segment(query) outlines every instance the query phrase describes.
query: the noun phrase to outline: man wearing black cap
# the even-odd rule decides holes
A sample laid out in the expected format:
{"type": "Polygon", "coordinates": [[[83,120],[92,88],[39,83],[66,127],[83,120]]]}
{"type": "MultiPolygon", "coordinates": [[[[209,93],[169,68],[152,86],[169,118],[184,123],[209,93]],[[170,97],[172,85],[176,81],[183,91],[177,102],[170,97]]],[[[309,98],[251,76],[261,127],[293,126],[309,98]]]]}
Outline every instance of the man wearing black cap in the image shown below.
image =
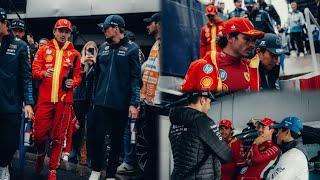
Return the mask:
{"type": "Polygon", "coordinates": [[[99,179],[102,166],[102,160],[104,156],[103,147],[106,133],[107,135],[107,141],[111,147],[108,158],[106,173],[108,178],[114,178],[118,164],[124,127],[128,120],[128,116],[134,119],[138,118],[138,108],[140,100],[140,90],[139,83],[141,78],[140,75],[141,71],[139,59],[139,46],[124,36],[125,29],[125,21],[120,15],[109,15],[99,26],[103,28],[103,32],[106,38],[106,42],[100,46],[95,67],[95,78],[94,97],[93,102],[94,106],[92,119],[88,125],[88,134],[90,150],[92,155],[92,172],[89,179],[94,180],[99,179]]]}
{"type": "Polygon", "coordinates": [[[174,161],[174,165],[170,180],[199,179],[221,179],[221,166],[220,162],[226,163],[231,162],[232,158],[231,150],[224,140],[219,131],[219,127],[215,123],[208,115],[211,105],[214,100],[215,85],[212,79],[217,77],[212,65],[205,60],[201,59],[191,63],[188,70],[180,90],[188,96],[188,105],[186,106],[172,108],[169,116],[171,124],[169,133],[169,137],[174,161]]]}
{"type": "Polygon", "coordinates": [[[31,67],[28,61],[27,44],[8,32],[8,24],[6,12],[0,7],[0,81],[0,102],[1,106],[0,111],[0,142],[1,146],[0,151],[0,180],[9,180],[10,176],[8,166],[18,146],[19,140],[19,132],[20,128],[19,124],[21,116],[22,104],[25,103],[24,110],[26,118],[33,118],[33,113],[32,106],[34,103],[32,95],[32,84],[31,67]]]}
{"type": "Polygon", "coordinates": [[[249,20],[253,23],[254,27],[259,30],[264,32],[265,33],[275,33],[272,25],[270,16],[269,15],[266,11],[257,9],[257,5],[256,0],[244,0],[245,5],[247,9],[248,15],[249,20]]]}
{"type": "Polygon", "coordinates": [[[268,33],[266,33],[263,39],[259,40],[256,44],[256,53],[259,57],[260,61],[259,67],[259,71],[261,83],[261,88],[264,89],[275,89],[279,90],[280,88],[279,83],[279,79],[280,65],[278,64],[278,60],[279,56],[285,53],[285,51],[282,47],[281,40],[281,38],[274,34],[268,33]]]}
{"type": "MultiPolygon", "coordinates": [[[[25,40],[26,29],[26,25],[24,21],[20,19],[15,19],[11,21],[10,29],[11,29],[13,34],[17,37],[23,40],[25,40]]],[[[28,45],[29,60],[32,64],[35,55],[37,51],[37,48],[33,38],[31,35],[27,35],[27,41],[26,41],[28,45]]]]}
{"type": "Polygon", "coordinates": [[[276,22],[278,30],[281,26],[281,21],[280,17],[275,8],[272,4],[268,4],[264,1],[266,0],[257,0],[258,4],[258,8],[259,10],[263,10],[267,12],[274,21],[276,22]]]}
{"type": "Polygon", "coordinates": [[[235,9],[229,13],[229,19],[233,18],[234,17],[246,17],[248,16],[246,10],[245,11],[242,7],[241,9],[242,4],[242,0],[234,0],[235,9]]]}

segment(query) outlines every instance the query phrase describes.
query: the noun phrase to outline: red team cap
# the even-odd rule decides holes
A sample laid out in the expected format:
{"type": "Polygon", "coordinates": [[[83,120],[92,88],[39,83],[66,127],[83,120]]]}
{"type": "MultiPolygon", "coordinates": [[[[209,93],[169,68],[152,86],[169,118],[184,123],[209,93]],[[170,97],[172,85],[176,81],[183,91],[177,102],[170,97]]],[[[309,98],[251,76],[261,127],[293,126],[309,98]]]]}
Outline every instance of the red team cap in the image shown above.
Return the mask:
{"type": "Polygon", "coordinates": [[[223,33],[225,34],[229,34],[233,32],[238,32],[248,36],[254,37],[258,39],[263,38],[264,34],[265,33],[254,28],[253,24],[247,18],[241,17],[234,17],[236,18],[232,18],[225,22],[224,27],[223,33]]]}
{"type": "MultiPolygon", "coordinates": [[[[202,59],[200,59],[191,63],[188,70],[183,83],[181,86],[181,91],[184,93],[206,93],[210,92],[215,91],[215,86],[217,85],[216,81],[217,77],[215,69],[213,65],[209,64],[206,60],[202,59]]],[[[206,96],[210,96],[211,95],[202,94],[206,96]]]]}
{"type": "Polygon", "coordinates": [[[54,29],[64,28],[68,28],[71,32],[72,30],[72,25],[70,21],[66,19],[59,19],[56,23],[54,27],[54,29]]]}
{"type": "Polygon", "coordinates": [[[233,126],[231,121],[227,119],[224,119],[219,122],[219,127],[222,126],[226,127],[230,129],[233,129],[233,126]]]}
{"type": "Polygon", "coordinates": [[[269,118],[264,118],[258,122],[265,126],[272,126],[273,124],[273,120],[269,118]]]}
{"type": "Polygon", "coordinates": [[[206,13],[205,14],[206,16],[211,15],[217,15],[218,14],[217,9],[214,5],[211,4],[207,6],[206,9],[206,13]]]}

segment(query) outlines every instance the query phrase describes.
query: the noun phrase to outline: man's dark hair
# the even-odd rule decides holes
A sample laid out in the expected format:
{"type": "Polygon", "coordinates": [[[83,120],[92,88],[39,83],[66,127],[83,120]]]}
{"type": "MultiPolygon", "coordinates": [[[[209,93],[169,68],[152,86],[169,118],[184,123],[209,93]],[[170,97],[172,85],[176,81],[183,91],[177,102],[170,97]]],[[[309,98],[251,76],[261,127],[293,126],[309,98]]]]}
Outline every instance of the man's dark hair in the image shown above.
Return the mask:
{"type": "Polygon", "coordinates": [[[124,34],[125,32],[125,28],[114,25],[111,25],[112,28],[117,27],[118,27],[121,34],[124,34]]]}
{"type": "Polygon", "coordinates": [[[233,2],[235,3],[239,1],[240,0],[234,0],[233,2]]]}
{"type": "Polygon", "coordinates": [[[189,95],[189,96],[187,100],[188,104],[196,104],[201,96],[199,95],[189,95]]]}
{"type": "MultiPolygon", "coordinates": [[[[218,39],[218,46],[222,49],[226,47],[228,43],[228,39],[227,36],[219,36],[218,39]]],[[[241,33],[237,32],[233,32],[228,35],[231,37],[236,37],[241,33]]]]}
{"type": "Polygon", "coordinates": [[[302,136],[294,132],[287,128],[280,128],[283,130],[281,131],[285,131],[289,130],[291,134],[291,136],[295,139],[297,139],[301,137],[302,136]]]}

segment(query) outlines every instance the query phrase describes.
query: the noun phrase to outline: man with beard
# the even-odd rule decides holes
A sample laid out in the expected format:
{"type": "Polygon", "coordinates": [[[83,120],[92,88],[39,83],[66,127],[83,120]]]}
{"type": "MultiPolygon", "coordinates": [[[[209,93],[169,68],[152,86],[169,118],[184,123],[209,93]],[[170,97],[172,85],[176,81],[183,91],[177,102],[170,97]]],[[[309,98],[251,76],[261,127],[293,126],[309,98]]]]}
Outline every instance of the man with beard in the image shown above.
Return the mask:
{"type": "Polygon", "coordinates": [[[0,111],[0,142],[1,146],[0,151],[0,180],[10,180],[9,165],[19,144],[20,120],[24,102],[24,112],[26,118],[33,118],[33,114],[32,106],[34,103],[32,96],[32,82],[31,67],[28,58],[27,47],[26,43],[17,38],[11,33],[8,30],[8,24],[7,15],[4,9],[0,8],[0,102],[1,106],[0,111]]]}
{"type": "Polygon", "coordinates": [[[247,14],[246,9],[245,11],[242,7],[241,9],[242,4],[242,0],[234,0],[235,9],[229,13],[229,19],[233,18],[234,17],[247,17],[247,14]]]}
{"type": "Polygon", "coordinates": [[[309,179],[308,162],[308,156],[307,152],[302,143],[302,138],[301,138],[303,130],[303,126],[302,122],[299,118],[290,116],[282,120],[282,122],[273,128],[278,129],[277,138],[277,143],[281,149],[281,155],[275,163],[269,172],[266,179],[269,180],[277,180],[296,179],[307,180],[309,179]]]}
{"type": "Polygon", "coordinates": [[[264,32],[265,33],[273,33],[275,34],[274,28],[273,28],[269,14],[265,11],[263,10],[259,10],[257,7],[256,1],[254,0],[244,0],[244,2],[248,12],[248,16],[249,20],[253,23],[254,27],[259,30],[264,32]]]}
{"type": "Polygon", "coordinates": [[[39,49],[35,57],[32,68],[32,72],[34,79],[41,80],[39,84],[39,95],[36,110],[34,124],[34,136],[37,153],[36,172],[40,173],[43,168],[44,159],[46,154],[46,141],[51,140],[50,153],[48,180],[56,180],[56,170],[59,166],[59,162],[68,125],[73,117],[73,111],[72,107],[73,99],[73,88],[79,85],[81,81],[80,53],[76,50],[73,45],[68,39],[71,35],[72,27],[71,22],[66,19],[59,19],[56,23],[53,30],[54,38],[45,46],[39,49]],[[72,68],[73,70],[72,77],[68,77],[72,68]]]}
{"type": "Polygon", "coordinates": [[[208,22],[201,28],[200,39],[200,58],[202,58],[207,54],[205,53],[210,52],[212,56],[215,56],[216,52],[221,50],[217,45],[216,41],[217,43],[218,36],[221,32],[223,28],[223,22],[221,18],[217,15],[218,13],[217,8],[213,5],[208,5],[206,8],[206,13],[205,13],[208,19],[208,22]]]}
{"type": "Polygon", "coordinates": [[[280,29],[281,25],[281,21],[280,17],[275,8],[272,4],[268,4],[264,1],[266,0],[257,0],[258,4],[258,8],[259,10],[263,10],[267,12],[271,18],[275,21],[278,29],[280,29]]]}
{"type": "Polygon", "coordinates": [[[140,100],[140,90],[139,83],[141,79],[141,69],[139,59],[139,46],[124,36],[125,29],[125,21],[120,15],[109,15],[99,26],[103,28],[103,32],[106,38],[106,42],[100,46],[95,67],[94,97],[93,102],[94,105],[92,118],[88,124],[88,141],[92,157],[92,170],[89,180],[97,180],[101,177],[102,161],[104,157],[103,145],[107,134],[107,145],[111,148],[109,152],[106,170],[107,178],[115,178],[116,171],[118,165],[124,128],[128,121],[128,117],[134,119],[138,119],[138,108],[140,100]]]}
{"type": "Polygon", "coordinates": [[[242,168],[238,177],[238,179],[262,179],[264,172],[273,164],[277,157],[280,153],[280,150],[278,146],[272,142],[272,137],[274,130],[272,127],[274,124],[272,119],[268,118],[264,118],[258,122],[257,128],[258,132],[258,136],[254,141],[247,155],[246,162],[247,160],[247,166],[242,168]]]}
{"type": "Polygon", "coordinates": [[[285,52],[283,48],[282,49],[281,39],[280,37],[274,34],[268,33],[266,33],[264,37],[256,43],[256,53],[259,57],[260,61],[259,67],[259,71],[261,82],[261,88],[265,90],[277,89],[278,90],[280,89],[279,82],[280,65],[278,64],[278,60],[279,56],[283,54],[285,52]]]}
{"type": "Polygon", "coordinates": [[[224,142],[217,126],[212,119],[207,116],[208,112],[211,108],[211,104],[214,100],[213,91],[215,90],[215,86],[213,78],[217,78],[213,66],[205,60],[201,59],[193,62],[190,66],[187,73],[181,90],[188,96],[188,106],[176,107],[172,109],[169,116],[171,124],[169,135],[174,162],[174,167],[171,176],[171,180],[194,179],[221,179],[221,168],[220,161],[226,163],[231,161],[231,151],[227,144],[224,142]]]}
{"type": "Polygon", "coordinates": [[[251,60],[246,58],[250,53],[254,46],[256,39],[264,37],[264,33],[255,29],[250,21],[246,18],[241,17],[239,18],[233,18],[225,22],[225,27],[223,31],[223,36],[219,37],[218,43],[222,51],[217,54],[216,58],[211,58],[207,55],[203,58],[212,63],[219,73],[219,77],[217,85],[217,90],[225,92],[232,92],[246,90],[255,91],[259,91],[260,87],[259,83],[259,78],[258,69],[259,59],[255,59],[251,60]]]}
{"type": "Polygon", "coordinates": [[[219,122],[219,130],[225,142],[230,146],[232,155],[232,162],[224,164],[222,164],[221,170],[222,176],[222,180],[231,180],[235,179],[238,169],[245,165],[246,164],[245,160],[245,156],[244,147],[242,141],[236,138],[232,138],[233,133],[233,129],[234,129],[231,121],[226,119],[224,119],[219,122]]]}

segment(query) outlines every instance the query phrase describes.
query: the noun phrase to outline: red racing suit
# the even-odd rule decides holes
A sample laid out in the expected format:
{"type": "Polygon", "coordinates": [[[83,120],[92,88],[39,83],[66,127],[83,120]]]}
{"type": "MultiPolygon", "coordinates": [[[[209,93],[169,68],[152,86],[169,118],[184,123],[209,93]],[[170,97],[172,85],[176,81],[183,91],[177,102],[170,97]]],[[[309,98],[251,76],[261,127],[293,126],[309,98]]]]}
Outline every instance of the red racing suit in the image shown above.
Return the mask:
{"type": "Polygon", "coordinates": [[[239,176],[238,175],[237,179],[244,180],[248,179],[252,180],[257,179],[255,180],[259,180],[263,178],[263,175],[266,170],[273,165],[277,157],[280,153],[280,148],[271,141],[267,141],[259,145],[253,144],[248,153],[247,158],[247,162],[248,166],[243,168],[242,169],[239,176]]]}
{"type": "Polygon", "coordinates": [[[232,157],[232,162],[226,164],[222,164],[221,169],[222,180],[231,180],[235,179],[237,171],[237,169],[246,165],[244,147],[242,141],[238,139],[229,137],[231,138],[225,139],[224,139],[229,145],[231,149],[232,157]]]}
{"type": "Polygon", "coordinates": [[[53,39],[45,46],[39,49],[35,57],[32,68],[32,72],[33,78],[40,80],[38,102],[35,109],[34,130],[34,137],[38,153],[45,154],[45,141],[49,139],[52,142],[49,168],[51,170],[57,169],[65,137],[67,132],[66,131],[74,115],[72,107],[73,97],[73,88],[64,92],[62,88],[62,81],[64,77],[66,77],[71,67],[74,69],[73,76],[73,86],[75,87],[79,85],[81,81],[80,53],[74,49],[74,47],[71,42],[67,41],[61,49],[55,39],[53,39]],[[45,77],[45,73],[48,68],[53,68],[53,73],[52,77],[45,77]],[[74,65],[74,56],[77,56],[77,60],[74,65]]]}
{"type": "Polygon", "coordinates": [[[260,81],[258,68],[259,62],[259,58],[247,59],[240,59],[227,54],[222,51],[217,54],[216,60],[212,60],[217,62],[219,69],[220,76],[222,85],[222,91],[227,92],[231,92],[247,90],[254,91],[259,91],[260,87],[260,81]]]}
{"type": "MultiPolygon", "coordinates": [[[[210,53],[220,52],[221,50],[217,43],[218,35],[221,34],[224,26],[224,22],[220,19],[213,23],[208,22],[201,28],[200,39],[200,58],[203,58],[206,54],[207,52],[212,51],[214,51],[210,53]]],[[[212,54],[213,57],[216,54],[212,54]]]]}

